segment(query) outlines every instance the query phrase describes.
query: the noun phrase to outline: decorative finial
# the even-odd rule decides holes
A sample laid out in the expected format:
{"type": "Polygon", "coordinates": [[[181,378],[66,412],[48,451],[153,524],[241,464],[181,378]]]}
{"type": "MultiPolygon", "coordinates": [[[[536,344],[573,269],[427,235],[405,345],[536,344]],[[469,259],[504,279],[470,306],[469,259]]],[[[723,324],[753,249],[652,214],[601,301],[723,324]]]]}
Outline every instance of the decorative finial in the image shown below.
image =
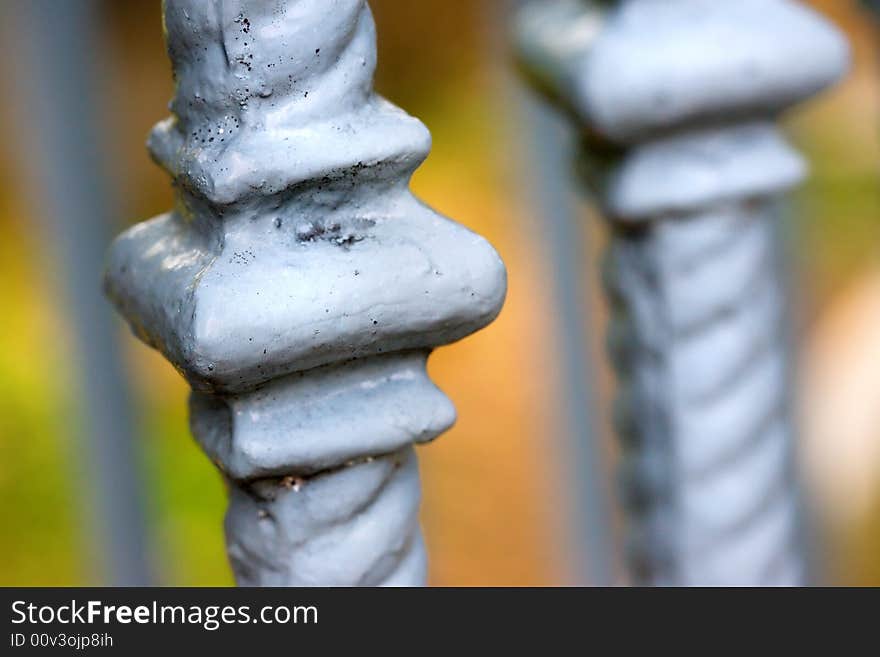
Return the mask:
{"type": "Polygon", "coordinates": [[[630,566],[636,581],[650,585],[797,584],[804,581],[804,556],[798,540],[798,500],[792,478],[790,411],[782,293],[777,269],[774,227],[778,197],[804,177],[806,166],[775,126],[778,113],[832,85],[848,68],[848,48],[841,34],[813,12],[790,0],[624,0],[612,3],[556,0],[527,4],[517,23],[520,58],[528,77],[573,114],[584,133],[584,177],[611,223],[612,239],[604,274],[614,315],[609,343],[620,386],[616,426],[624,447],[624,490],[630,523],[630,566]]]}
{"type": "Polygon", "coordinates": [[[176,210],[129,229],[112,246],[106,280],[108,294],[144,341],[160,350],[192,384],[192,432],[231,484],[226,526],[229,551],[238,582],[251,585],[325,585],[420,584],[425,579],[425,558],[417,517],[420,484],[412,445],[433,439],[454,423],[455,409],[426,376],[425,362],[432,348],[458,340],[491,322],[501,309],[506,287],[505,270],[496,252],[481,238],[423,205],[408,189],[409,177],[429,152],[430,136],[422,124],[372,92],[376,28],[364,0],[291,0],[272,2],[233,0],[165,0],[165,29],[177,86],[170,117],[155,127],[148,144],[154,157],[172,176],[177,192],[176,210]]]}

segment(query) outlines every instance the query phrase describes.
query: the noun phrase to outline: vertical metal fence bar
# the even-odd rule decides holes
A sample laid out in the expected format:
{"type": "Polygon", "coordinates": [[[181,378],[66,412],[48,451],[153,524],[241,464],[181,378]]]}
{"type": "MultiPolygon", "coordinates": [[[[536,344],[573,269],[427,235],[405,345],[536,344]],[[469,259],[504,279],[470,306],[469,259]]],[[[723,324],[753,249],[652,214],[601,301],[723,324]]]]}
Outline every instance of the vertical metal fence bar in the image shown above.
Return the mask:
{"type": "Polygon", "coordinates": [[[570,110],[584,130],[582,172],[609,220],[613,238],[604,273],[614,315],[609,343],[620,386],[616,425],[625,452],[623,480],[630,527],[629,562],[634,581],[647,584],[798,584],[804,582],[804,551],[798,540],[798,499],[793,481],[783,302],[773,236],[779,197],[802,179],[806,167],[773,124],[779,112],[830,85],[847,67],[848,50],[844,39],[814,13],[789,0],[745,0],[735,3],[695,0],[595,2],[555,0],[528,5],[518,16],[520,55],[531,80],[570,110]]]}
{"type": "Polygon", "coordinates": [[[238,583],[248,585],[416,585],[426,581],[426,561],[418,519],[420,487],[413,445],[430,441],[455,422],[454,407],[426,376],[425,362],[432,348],[457,340],[489,323],[501,309],[507,278],[498,254],[481,238],[422,205],[408,190],[408,179],[428,154],[431,138],[422,124],[371,92],[376,59],[374,22],[365,1],[288,0],[271,4],[232,0],[165,0],[164,23],[177,86],[170,119],[157,124],[148,143],[155,158],[174,177],[178,203],[174,211],[138,225],[114,242],[106,279],[108,292],[139,336],[169,358],[192,384],[191,425],[197,440],[229,481],[230,503],[225,521],[228,549],[238,583]]]}
{"type": "Polygon", "coordinates": [[[535,222],[539,223],[555,284],[555,307],[559,310],[555,321],[558,333],[556,369],[559,373],[559,411],[563,418],[561,431],[566,438],[561,445],[565,460],[563,477],[568,481],[573,492],[571,525],[575,551],[575,576],[578,583],[600,586],[614,585],[616,578],[614,535],[604,446],[599,428],[595,424],[595,401],[591,378],[593,360],[587,337],[592,315],[589,305],[590,291],[583,274],[584,264],[589,261],[589,243],[587,231],[581,229],[578,215],[572,196],[567,137],[571,135],[559,124],[565,119],[553,113],[551,109],[531,98],[523,98],[521,103],[528,149],[527,165],[536,213],[535,222]]]}
{"type": "Polygon", "coordinates": [[[553,331],[554,343],[549,370],[555,378],[554,415],[552,426],[559,460],[555,463],[557,496],[566,500],[565,528],[559,532],[559,571],[572,585],[613,586],[621,572],[616,562],[615,530],[612,518],[606,444],[599,423],[591,377],[596,356],[587,337],[592,327],[592,291],[582,273],[589,264],[591,249],[589,234],[579,216],[578,191],[570,170],[572,126],[557,110],[524,88],[511,65],[511,44],[508,26],[523,0],[504,0],[484,4],[482,17],[484,55],[499,89],[497,101],[507,108],[525,154],[514,173],[524,194],[517,199],[529,205],[528,233],[542,236],[535,244],[547,264],[553,288],[553,331]]]}
{"type": "Polygon", "coordinates": [[[75,338],[76,391],[82,396],[84,420],[82,430],[83,450],[76,450],[84,461],[85,489],[97,552],[92,565],[106,583],[116,585],[145,585],[151,582],[143,504],[143,490],[128,388],[123,370],[117,323],[99,288],[105,248],[110,239],[118,206],[104,166],[106,154],[101,122],[99,61],[102,55],[97,23],[97,3],[90,0],[65,1],[30,0],[7,14],[22,32],[21,47],[28,51],[21,59],[32,65],[23,84],[28,102],[21,110],[29,112],[36,128],[34,186],[51,226],[54,248],[60,260],[59,271],[75,338]]]}

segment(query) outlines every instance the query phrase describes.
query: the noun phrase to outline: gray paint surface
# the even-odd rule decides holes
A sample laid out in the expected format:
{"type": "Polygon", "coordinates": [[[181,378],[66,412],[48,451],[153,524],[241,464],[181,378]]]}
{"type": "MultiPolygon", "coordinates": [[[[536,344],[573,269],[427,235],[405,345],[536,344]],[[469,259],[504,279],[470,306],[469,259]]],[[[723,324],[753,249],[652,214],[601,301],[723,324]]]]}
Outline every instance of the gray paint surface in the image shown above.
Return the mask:
{"type": "Polygon", "coordinates": [[[132,228],[117,239],[110,253],[106,289],[139,337],[161,351],[192,384],[192,431],[232,484],[226,526],[230,554],[238,582],[247,585],[329,585],[422,584],[425,576],[425,557],[417,519],[419,492],[417,464],[410,445],[435,438],[455,421],[454,408],[424,373],[430,349],[459,339],[489,323],[501,311],[507,278],[497,253],[483,239],[425,206],[408,191],[408,178],[427,155],[431,138],[423,125],[372,92],[376,29],[364,0],[291,0],[269,4],[238,1],[166,0],[165,13],[168,47],[177,83],[171,117],[156,126],[148,143],[155,158],[173,176],[178,193],[176,210],[132,228]]]}
{"type": "Polygon", "coordinates": [[[798,543],[798,505],[790,455],[791,429],[783,309],[773,233],[776,197],[802,180],[806,167],[775,127],[776,114],[836,81],[848,66],[848,48],[841,35],[810,10],[787,0],[626,0],[606,3],[557,0],[530,4],[518,15],[520,57],[530,80],[569,110],[586,135],[582,169],[612,225],[612,242],[603,274],[614,314],[608,344],[620,380],[616,427],[624,448],[623,482],[630,527],[629,561],[633,577],[640,583],[689,585],[796,584],[804,582],[803,548],[798,543]]]}

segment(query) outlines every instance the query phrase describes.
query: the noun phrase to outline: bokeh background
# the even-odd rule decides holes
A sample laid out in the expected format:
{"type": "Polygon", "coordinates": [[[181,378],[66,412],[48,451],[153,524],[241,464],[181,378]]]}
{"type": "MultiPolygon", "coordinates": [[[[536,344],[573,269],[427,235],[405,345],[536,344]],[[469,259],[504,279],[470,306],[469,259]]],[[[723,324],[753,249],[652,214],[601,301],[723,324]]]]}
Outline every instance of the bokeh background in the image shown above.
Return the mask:
{"type": "MultiPolygon", "coordinates": [[[[0,286],[4,299],[0,341],[0,585],[82,585],[115,582],[105,540],[114,530],[142,527],[126,539],[146,558],[145,578],[163,585],[230,585],[221,528],[226,496],[220,478],[187,433],[185,384],[165,360],[136,341],[119,322],[108,338],[80,330],[102,313],[88,301],[99,286],[100,256],[110,235],[171,207],[170,181],[147,157],[143,142],[151,125],[165,116],[173,85],[163,46],[159,0],[92,1],[94,25],[86,50],[69,60],[94,64],[86,84],[46,85],[46,70],[65,48],[64,33],[75,25],[29,19],[26,0],[5,0],[0,9],[3,42],[0,163],[0,286]],[[84,181],[98,180],[108,218],[70,218],[49,190],[54,155],[68,155],[78,136],[87,146],[75,155],[84,181]],[[94,492],[106,440],[127,442],[137,467],[119,474],[128,490],[141,491],[130,517],[108,519],[94,492]],[[121,379],[129,386],[126,435],[96,436],[95,409],[127,399],[124,389],[95,399],[91,385],[118,351],[121,379]],[[94,278],[71,275],[76,260],[94,278]],[[69,109],[61,130],[46,125],[69,109]],[[63,86],[69,98],[52,98],[63,86]],[[81,126],[92,120],[94,135],[81,126]]],[[[519,86],[508,49],[505,4],[499,0],[371,0],[379,32],[378,90],[424,122],[434,134],[434,151],[412,180],[414,189],[426,202],[490,239],[509,267],[510,291],[503,313],[489,329],[432,355],[429,371],[460,410],[456,428],[420,451],[424,489],[423,521],[431,558],[431,583],[441,585],[547,585],[576,583],[584,556],[578,533],[578,462],[572,446],[572,403],[562,372],[567,361],[557,261],[545,216],[541,213],[537,145],[545,144],[533,99],[519,86]]],[[[812,505],[823,582],[880,586],[880,94],[876,31],[870,18],[854,0],[816,0],[811,3],[848,33],[854,48],[854,70],[843,84],[785,119],[792,137],[814,165],[812,179],[792,199],[789,228],[802,428],[799,452],[812,505]]],[[[577,261],[587,333],[583,338],[595,386],[593,402],[582,400],[606,459],[607,485],[612,493],[616,451],[607,421],[614,384],[601,355],[606,311],[595,279],[605,232],[583,196],[575,195],[572,227],[584,256],[577,261]]],[[[559,147],[560,167],[569,155],[559,147]]]]}

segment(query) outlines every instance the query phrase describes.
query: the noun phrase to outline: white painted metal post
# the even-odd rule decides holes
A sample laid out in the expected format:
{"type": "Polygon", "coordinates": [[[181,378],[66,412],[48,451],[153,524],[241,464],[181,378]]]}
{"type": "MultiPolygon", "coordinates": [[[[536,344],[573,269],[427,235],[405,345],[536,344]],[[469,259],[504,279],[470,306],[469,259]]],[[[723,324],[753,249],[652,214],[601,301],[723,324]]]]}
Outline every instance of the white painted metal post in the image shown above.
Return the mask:
{"type": "Polygon", "coordinates": [[[153,156],[175,178],[176,210],[130,229],[113,245],[106,280],[108,293],[142,339],[162,352],[192,384],[191,413],[193,434],[230,482],[230,504],[226,520],[227,545],[238,583],[244,585],[415,585],[425,582],[425,556],[417,518],[420,489],[413,444],[430,441],[454,423],[454,407],[426,376],[425,363],[432,348],[457,340],[489,323],[500,310],[506,287],[505,270],[496,252],[481,238],[422,205],[408,190],[408,178],[429,152],[430,137],[424,126],[371,91],[376,58],[374,22],[364,0],[288,0],[268,4],[235,0],[165,0],[165,28],[177,86],[171,118],[156,126],[148,143],[153,156]]]}
{"type": "Polygon", "coordinates": [[[636,583],[665,585],[791,585],[804,583],[804,554],[797,540],[797,495],[793,480],[782,297],[774,255],[773,231],[778,198],[804,177],[805,165],[774,124],[780,111],[824,89],[844,73],[849,52],[842,36],[814,13],[790,0],[624,0],[617,2],[554,0],[530,4],[518,15],[517,28],[521,60],[530,79],[571,110],[584,131],[583,167],[586,179],[610,222],[612,238],[604,274],[614,316],[608,344],[621,383],[616,426],[624,447],[624,491],[630,526],[629,563],[636,583]]]}

